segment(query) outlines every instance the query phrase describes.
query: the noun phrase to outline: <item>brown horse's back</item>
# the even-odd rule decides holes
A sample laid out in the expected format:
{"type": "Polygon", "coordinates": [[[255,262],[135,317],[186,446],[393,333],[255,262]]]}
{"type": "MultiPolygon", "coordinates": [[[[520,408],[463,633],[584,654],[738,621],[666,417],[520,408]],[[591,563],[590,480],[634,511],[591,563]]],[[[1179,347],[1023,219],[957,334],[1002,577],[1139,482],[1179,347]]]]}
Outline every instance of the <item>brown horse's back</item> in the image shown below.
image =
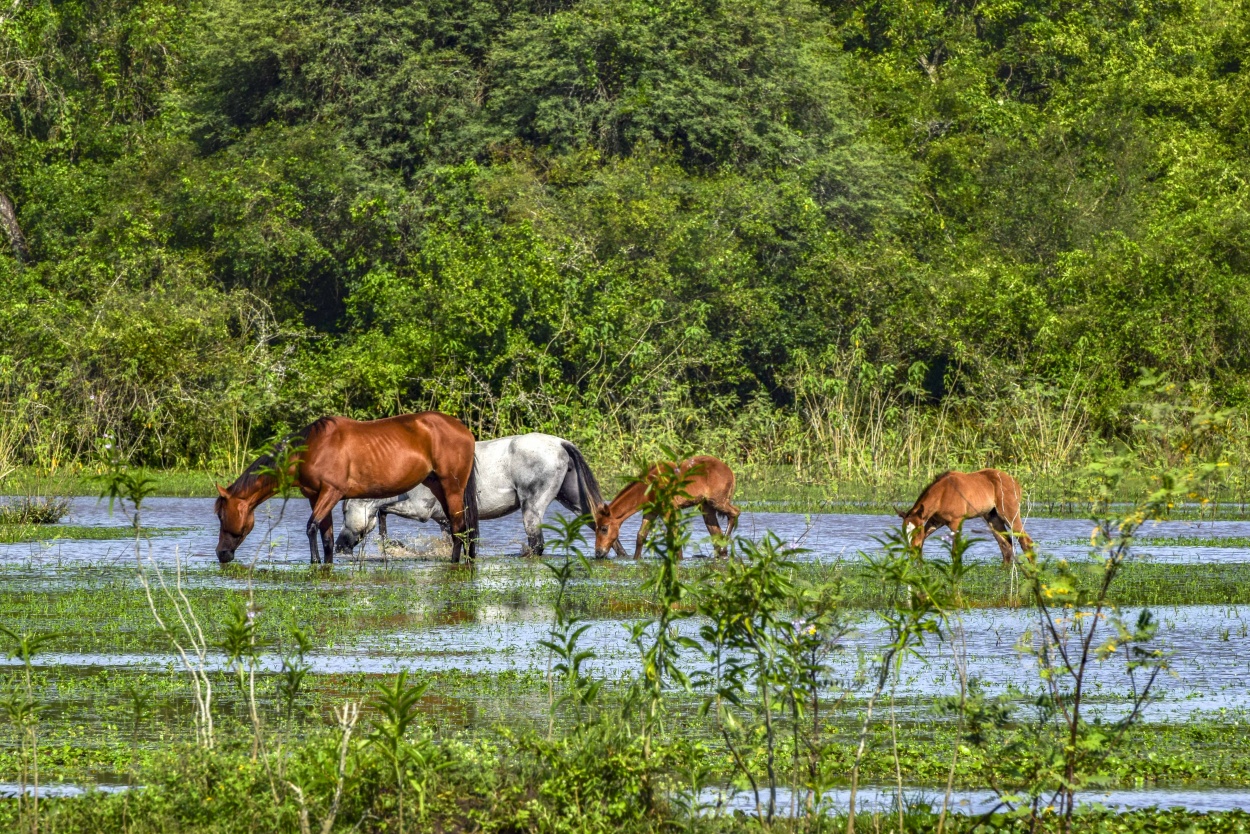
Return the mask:
{"type": "Polygon", "coordinates": [[[978,516],[996,508],[1003,509],[1002,504],[1010,504],[1018,509],[1021,492],[1019,485],[1012,476],[1000,470],[988,468],[969,473],[948,471],[941,474],[923,490],[910,511],[906,515],[914,514],[928,517],[939,515],[952,518],[978,516]]]}
{"type": "Polygon", "coordinates": [[[699,500],[728,501],[732,500],[736,484],[736,478],[731,468],[717,457],[699,454],[684,461],[679,466],[679,472],[684,473],[694,470],[686,488],[692,499],[699,500]]]}
{"type": "Polygon", "coordinates": [[[332,486],[348,497],[385,498],[408,490],[423,482],[430,473],[456,476],[452,480],[463,481],[472,465],[473,435],[459,420],[437,412],[424,412],[366,421],[337,416],[321,418],[307,429],[301,472],[307,490],[326,485],[332,486]]]}
{"type": "Polygon", "coordinates": [[[969,473],[948,471],[941,474],[923,490],[911,509],[903,514],[904,528],[913,545],[919,549],[928,533],[942,526],[958,531],[964,519],[981,517],[985,519],[1002,551],[1005,563],[1011,563],[1013,552],[1013,540],[1018,540],[1024,553],[1033,550],[1033,542],[1024,531],[1020,509],[1022,492],[1019,484],[1012,476],[1000,470],[989,468],[969,473]]]}

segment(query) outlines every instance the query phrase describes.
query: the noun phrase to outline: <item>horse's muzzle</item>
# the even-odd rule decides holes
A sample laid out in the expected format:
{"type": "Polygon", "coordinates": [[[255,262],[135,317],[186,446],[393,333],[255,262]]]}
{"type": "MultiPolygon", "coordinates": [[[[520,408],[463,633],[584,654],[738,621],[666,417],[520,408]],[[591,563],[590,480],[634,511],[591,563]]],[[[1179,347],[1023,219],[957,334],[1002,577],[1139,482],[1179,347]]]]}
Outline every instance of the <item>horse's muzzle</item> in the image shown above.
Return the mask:
{"type": "Polygon", "coordinates": [[[594,554],[596,559],[603,559],[609,557],[610,549],[602,549],[596,548],[594,554]]]}
{"type": "Polygon", "coordinates": [[[347,530],[342,530],[336,541],[335,551],[339,553],[350,553],[359,542],[359,538],[352,532],[347,530]]]}
{"type": "Polygon", "coordinates": [[[217,550],[217,557],[220,564],[225,564],[233,561],[235,557],[235,552],[232,550],[217,550]]]}

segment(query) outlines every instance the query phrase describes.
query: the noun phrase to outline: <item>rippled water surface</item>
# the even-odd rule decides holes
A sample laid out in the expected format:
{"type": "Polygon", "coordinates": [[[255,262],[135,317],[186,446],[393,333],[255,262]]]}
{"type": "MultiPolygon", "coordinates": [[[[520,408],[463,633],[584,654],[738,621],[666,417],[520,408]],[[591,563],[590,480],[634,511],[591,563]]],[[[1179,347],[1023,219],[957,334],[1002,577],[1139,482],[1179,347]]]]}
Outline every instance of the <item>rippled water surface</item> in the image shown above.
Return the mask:
{"type": "MultiPolygon", "coordinates": [[[[547,638],[553,611],[545,605],[482,602],[423,628],[399,625],[351,635],[309,654],[310,674],[392,674],[402,669],[483,674],[546,671],[551,660],[538,641],[547,638]]],[[[1246,694],[1250,681],[1250,606],[1179,606],[1155,610],[1173,668],[1156,683],[1156,698],[1145,710],[1146,721],[1187,721],[1198,717],[1233,722],[1250,720],[1246,694]]],[[[1036,611],[982,608],[963,613],[956,630],[969,673],[990,694],[1039,692],[1037,660],[1026,651],[1037,629],[1036,611]]],[[[132,542],[61,540],[0,546],[0,565],[30,566],[33,571],[15,570],[0,579],[5,589],[25,591],[24,583],[36,583],[39,591],[72,590],[97,572],[115,587],[134,580],[132,542]]],[[[189,586],[242,590],[248,580],[214,570],[217,527],[210,499],[153,498],[144,505],[144,527],[188,529],[151,538],[142,544],[144,557],[169,566],[179,555],[190,564],[189,586]]],[[[876,549],[898,520],[887,515],[743,512],[738,533],[757,539],[770,531],[788,543],[808,548],[806,559],[833,561],[876,549]]],[[[549,580],[535,573],[533,562],[514,559],[525,539],[519,515],[482,523],[481,559],[476,571],[458,578],[472,600],[476,588],[507,600],[509,591],[549,580]]],[[[238,553],[239,561],[277,567],[307,565],[306,501],[268,501],[258,512],[256,530],[238,553]]],[[[933,700],[958,693],[957,663],[949,642],[931,643],[906,662],[896,693],[904,716],[934,721],[933,700]]],[[[1085,802],[1125,808],[1181,806],[1198,812],[1250,807],[1250,790],[1144,790],[1086,794],[1085,802]]],[[[584,671],[609,680],[622,680],[638,673],[637,649],[628,641],[629,618],[587,620],[580,646],[595,651],[584,671]]],[[[878,616],[865,611],[835,657],[829,694],[850,690],[853,705],[868,692],[863,673],[886,641],[878,616]]],[[[37,657],[36,666],[183,673],[181,659],[171,652],[50,652],[37,657]]],[[[1043,553],[1075,560],[1089,558],[1090,521],[1033,517],[1025,525],[1043,553]]],[[[1122,658],[1095,667],[1087,684],[1093,712],[1111,719],[1120,715],[1134,682],[1125,675],[1122,658]]],[[[1137,558],[1179,564],[1250,562],[1250,548],[1145,544],[1137,558]]],[[[1183,522],[1150,525],[1142,533],[1154,539],[1250,537],[1250,521],[1183,522]]],[[[64,524],[126,526],[130,519],[92,498],[76,498],[64,524]]],[[[440,542],[438,528],[392,517],[391,535],[409,539],[417,550],[434,548],[440,542]]],[[[956,791],[953,808],[966,814],[989,811],[997,801],[989,791],[956,791]]],[[[979,519],[966,524],[966,532],[986,539],[972,546],[969,559],[994,563],[999,551],[979,519]]],[[[413,581],[436,583],[455,568],[439,568],[434,560],[404,560],[413,581]]],[[[753,812],[754,798],[707,791],[702,798],[708,805],[753,812]]],[[[869,788],[860,796],[861,807],[890,810],[897,799],[890,788],[869,788]]],[[[265,577],[266,590],[309,587],[291,572],[265,577]]],[[[367,607],[369,585],[353,578],[335,588],[367,607]]],[[[929,789],[906,789],[905,803],[939,805],[942,797],[929,789]]],[[[690,674],[709,670],[699,652],[687,650],[679,663],[690,674]]],[[[697,518],[690,555],[710,555],[710,546],[697,518]]],[[[282,658],[273,653],[261,656],[260,671],[278,672],[282,658]]],[[[630,551],[639,525],[637,516],[624,526],[622,540],[630,551]]],[[[701,622],[687,619],[677,629],[696,638],[701,622]]],[[[75,785],[47,786],[48,795],[78,791],[75,785]]],[[[827,799],[836,807],[845,807],[845,792],[834,791],[827,799]]],[[[376,534],[365,540],[366,555],[377,555],[376,534]]],[[[207,666],[222,670],[225,658],[210,653],[207,666]]],[[[0,784],[0,796],[18,787],[0,784]]]]}
{"type": "MultiPolygon", "coordinates": [[[[1097,791],[1091,790],[1078,795],[1078,806],[1089,807],[1101,806],[1112,810],[1161,809],[1179,808],[1200,813],[1250,809],[1250,789],[1151,789],[1097,791]]],[[[705,814],[739,811],[751,815],[756,814],[756,798],[752,792],[728,793],[720,789],[705,789],[699,796],[705,814]]],[[[949,808],[956,813],[974,815],[1004,809],[999,798],[990,790],[961,790],[952,791],[949,808]]],[[[857,791],[856,806],[858,811],[884,813],[897,812],[898,791],[893,787],[868,786],[857,791]]],[[[902,797],[905,808],[926,806],[937,812],[943,804],[944,792],[938,789],[903,786],[902,797]]],[[[830,808],[843,811],[849,807],[849,789],[838,789],[824,794],[824,800],[830,808]]],[[[778,791],[777,804],[778,815],[785,816],[791,815],[793,797],[790,790],[778,791]]]]}
{"type": "MultiPolygon", "coordinates": [[[[897,517],[886,515],[743,512],[738,533],[758,539],[770,530],[783,540],[810,549],[809,558],[830,560],[877,548],[877,539],[897,527],[897,517]]],[[[193,560],[213,562],[218,529],[211,498],[153,498],[144,503],[143,525],[154,528],[192,528],[185,532],[152,538],[150,552],[154,558],[172,560],[174,549],[193,560]]],[[[305,530],[309,509],[303,499],[286,502],[271,500],[258,508],[256,529],[238,552],[239,560],[279,563],[304,563],[310,554],[305,530]]],[[[111,562],[134,557],[131,543],[124,541],[57,541],[0,546],[0,561],[63,562],[76,561],[111,562]]],[[[1089,520],[1034,518],[1026,520],[1026,528],[1043,553],[1071,559],[1088,558],[1089,520]]],[[[1215,538],[1250,537],[1250,521],[1171,521],[1148,525],[1141,534],[1156,538],[1195,537],[1215,538]]],[[[1172,563],[1250,562],[1250,548],[1153,546],[1140,547],[1140,558],[1172,563]]],[[[504,556],[518,553],[525,539],[519,514],[481,523],[481,551],[484,556],[504,556]]],[[[75,497],[66,524],[125,526],[131,522],[117,510],[110,514],[107,502],[75,497]]],[[[964,532],[984,539],[971,547],[969,559],[995,561],[1000,554],[984,523],[976,518],[966,523],[964,532]]],[[[391,536],[437,535],[437,527],[394,517],[389,522],[391,536]]],[[[691,522],[694,539],[691,555],[710,555],[709,541],[700,519],[691,522]]],[[[630,552],[640,523],[637,515],[622,528],[622,541],[630,552]]],[[[364,547],[376,551],[377,535],[371,534],[364,547]]],[[[341,524],[341,510],[335,510],[335,529],[341,524]]],[[[554,504],[547,517],[553,521],[559,506],[554,504]]]]}
{"type": "MultiPolygon", "coordinates": [[[[310,671],[319,674],[392,674],[402,669],[483,673],[546,670],[550,655],[537,643],[549,636],[549,612],[536,608],[542,619],[502,619],[492,622],[488,611],[475,622],[363,636],[352,645],[309,654],[310,671]]],[[[1143,716],[1147,721],[1183,721],[1197,714],[1234,714],[1229,720],[1248,720],[1246,694],[1250,679],[1250,607],[1181,606],[1160,612],[1164,627],[1162,642],[1172,653],[1172,670],[1157,680],[1154,699],[1143,716]]],[[[992,609],[967,612],[962,619],[968,676],[978,679],[988,694],[1040,692],[1036,660],[1021,649],[1037,623],[1029,611],[992,609]]],[[[958,693],[957,667],[949,644],[932,644],[920,650],[920,657],[906,662],[896,691],[899,698],[916,700],[922,713],[931,699],[958,693]]],[[[627,621],[591,619],[579,645],[596,653],[584,667],[588,673],[613,681],[634,676],[639,668],[636,648],[628,640],[627,621]]],[[[51,652],[37,656],[36,666],[99,667],[158,670],[182,668],[175,653],[93,653],[51,652]]],[[[862,666],[886,641],[878,622],[869,615],[832,662],[836,685],[866,696],[869,685],[855,679],[862,666]]],[[[1134,684],[1120,659],[1094,665],[1086,684],[1095,711],[1109,718],[1118,716],[1134,684]]],[[[689,673],[708,670],[710,664],[696,652],[687,649],[679,664],[689,673]]],[[[261,656],[260,670],[276,673],[281,667],[281,657],[270,654],[261,656]]],[[[678,632],[696,638],[701,623],[695,619],[680,622],[678,632]]],[[[225,668],[224,657],[211,653],[207,665],[215,670],[225,668]]],[[[14,658],[0,663],[18,664],[14,658]]]]}

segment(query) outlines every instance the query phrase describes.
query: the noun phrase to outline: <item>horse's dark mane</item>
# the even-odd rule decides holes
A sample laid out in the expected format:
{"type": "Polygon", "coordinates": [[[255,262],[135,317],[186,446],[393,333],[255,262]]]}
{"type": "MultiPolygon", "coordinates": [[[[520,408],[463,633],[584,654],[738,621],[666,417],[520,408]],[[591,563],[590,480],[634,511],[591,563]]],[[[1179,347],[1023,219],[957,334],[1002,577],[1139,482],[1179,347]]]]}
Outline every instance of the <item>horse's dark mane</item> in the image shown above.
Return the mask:
{"type": "Polygon", "coordinates": [[[935,485],[939,481],[951,473],[954,470],[948,469],[943,471],[935,477],[922,489],[920,494],[922,495],[935,485]]]}
{"type": "Polygon", "coordinates": [[[908,512],[913,512],[920,504],[925,494],[940,481],[954,470],[948,469],[943,471],[931,480],[920,492],[916,500],[913,504],[908,512]]]}
{"type": "MultiPolygon", "coordinates": [[[[229,488],[230,494],[235,494],[241,491],[249,491],[261,485],[262,479],[272,478],[272,470],[276,460],[274,454],[263,454],[250,464],[229,488]]],[[[306,441],[312,432],[329,419],[323,417],[304,429],[289,434],[282,438],[275,446],[275,452],[281,453],[292,441],[306,441]]]]}

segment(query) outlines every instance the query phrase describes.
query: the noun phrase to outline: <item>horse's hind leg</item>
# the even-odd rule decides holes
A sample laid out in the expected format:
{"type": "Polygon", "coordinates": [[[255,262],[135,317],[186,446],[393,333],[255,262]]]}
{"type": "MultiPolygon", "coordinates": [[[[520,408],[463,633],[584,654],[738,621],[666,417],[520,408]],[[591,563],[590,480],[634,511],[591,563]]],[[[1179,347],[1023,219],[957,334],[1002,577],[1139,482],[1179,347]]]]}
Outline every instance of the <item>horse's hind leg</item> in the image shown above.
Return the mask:
{"type": "MultiPolygon", "coordinates": [[[[538,480],[537,487],[526,496],[525,484],[517,484],[518,495],[527,541],[522,556],[541,556],[545,546],[542,525],[546,513],[552,502],[558,500],[566,507],[576,514],[581,514],[575,490],[570,496],[565,488],[570,479],[567,475],[559,478],[547,477],[545,481],[538,480]],[[570,506],[569,498],[574,499],[570,506]]],[[[576,476],[574,472],[574,485],[576,476]]]]}
{"type": "Polygon", "coordinates": [[[1019,542],[1022,555],[1033,553],[1034,543],[1024,530],[1020,513],[1021,493],[1018,483],[1006,476],[1009,483],[1002,485],[1000,490],[1001,498],[1000,504],[994,511],[1011,529],[1011,537],[1019,542]]]}
{"type": "Polygon", "coordinates": [[[463,501],[463,496],[445,489],[441,480],[433,474],[424,482],[438,501],[450,526],[451,544],[451,562],[459,563],[463,545],[461,534],[465,528],[463,501]]]}
{"type": "Polygon", "coordinates": [[[1006,533],[1008,528],[1002,517],[995,510],[991,510],[985,517],[986,520],[1002,554],[1004,567],[1012,564],[1014,554],[1013,545],[1011,539],[1006,533]]]}
{"type": "Polygon", "coordinates": [[[542,521],[546,505],[540,507],[533,503],[522,505],[522,518],[527,540],[521,556],[542,556],[545,544],[542,528],[542,521]]]}
{"type": "Polygon", "coordinates": [[[1022,555],[1028,555],[1030,559],[1034,550],[1034,542],[1025,531],[1020,516],[1018,506],[1010,517],[1011,535],[1013,539],[1018,540],[1022,555]]]}
{"type": "Polygon", "coordinates": [[[715,555],[719,558],[727,555],[727,549],[725,545],[726,535],[720,526],[716,508],[709,503],[705,503],[700,508],[706,526],[713,543],[715,555]]]}

